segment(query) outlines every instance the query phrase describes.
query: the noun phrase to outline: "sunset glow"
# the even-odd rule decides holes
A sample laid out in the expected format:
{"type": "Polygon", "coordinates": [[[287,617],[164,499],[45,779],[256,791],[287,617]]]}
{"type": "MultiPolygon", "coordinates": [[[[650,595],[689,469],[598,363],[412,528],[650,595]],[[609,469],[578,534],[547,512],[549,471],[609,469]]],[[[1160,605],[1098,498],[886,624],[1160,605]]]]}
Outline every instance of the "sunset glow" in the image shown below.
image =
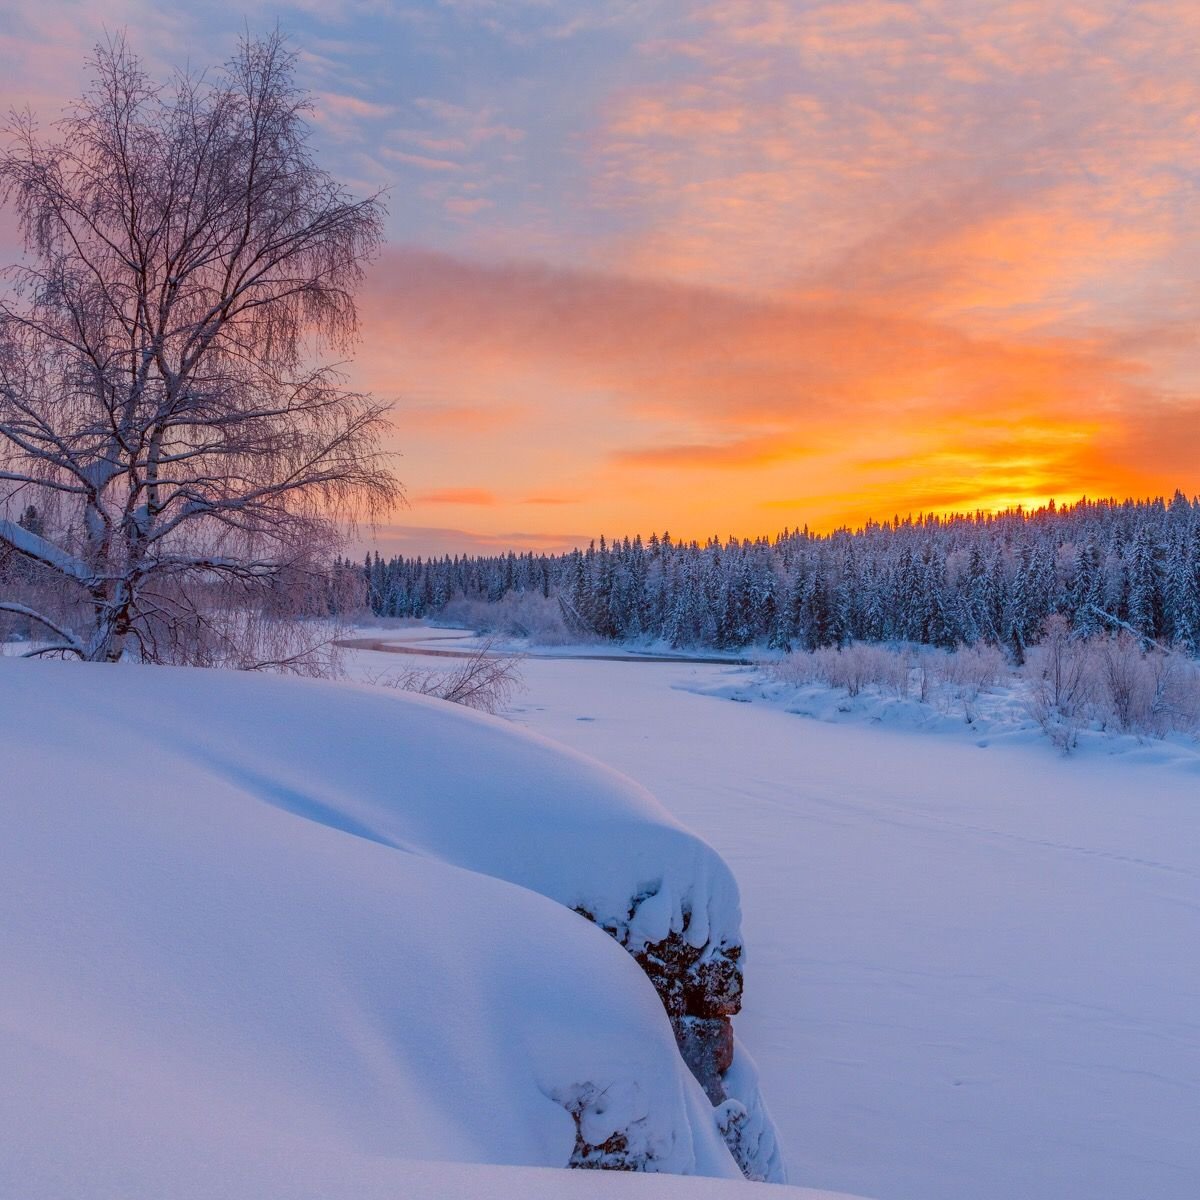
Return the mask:
{"type": "MultiPolygon", "coordinates": [[[[818,530],[921,511],[992,509],[1080,497],[1200,492],[1200,210],[1198,184],[1200,8],[1185,2],[1042,4],[964,0],[811,4],[776,0],[627,5],[456,0],[424,4],[313,0],[249,7],[251,27],[281,21],[301,55],[323,161],[356,191],[390,187],[390,243],[364,288],[354,382],[396,402],[394,443],[411,502],[382,533],[385,549],[419,552],[573,545],[590,537],[668,529],[676,536],[752,535],[806,523],[818,530]]],[[[243,26],[243,8],[203,1],[184,13],[147,1],[11,0],[0,14],[0,86],[6,108],[29,105],[48,121],[81,87],[89,44],[121,26],[155,67],[222,58],[243,26]]],[[[4,262],[16,255],[16,231],[8,214],[0,228],[4,262]]]]}

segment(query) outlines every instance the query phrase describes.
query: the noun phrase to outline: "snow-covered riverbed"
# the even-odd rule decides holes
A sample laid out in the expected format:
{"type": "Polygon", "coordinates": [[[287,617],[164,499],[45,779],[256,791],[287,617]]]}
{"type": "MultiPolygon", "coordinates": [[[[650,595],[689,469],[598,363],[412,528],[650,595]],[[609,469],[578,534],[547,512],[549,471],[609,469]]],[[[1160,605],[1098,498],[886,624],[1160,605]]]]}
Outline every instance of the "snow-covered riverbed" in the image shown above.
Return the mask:
{"type": "MultiPolygon", "coordinates": [[[[529,659],[522,665],[527,689],[513,705],[510,718],[630,774],[724,855],[740,882],[748,947],[746,1011],[737,1019],[739,1035],[758,1061],[796,1183],[896,1200],[1194,1200],[1200,1185],[1200,776],[1173,765],[1096,754],[1064,760],[1045,742],[979,747],[957,738],[855,724],[835,725],[683,690],[719,683],[728,666],[529,659]]],[[[355,670],[387,671],[388,655],[355,652],[355,670]]]]}

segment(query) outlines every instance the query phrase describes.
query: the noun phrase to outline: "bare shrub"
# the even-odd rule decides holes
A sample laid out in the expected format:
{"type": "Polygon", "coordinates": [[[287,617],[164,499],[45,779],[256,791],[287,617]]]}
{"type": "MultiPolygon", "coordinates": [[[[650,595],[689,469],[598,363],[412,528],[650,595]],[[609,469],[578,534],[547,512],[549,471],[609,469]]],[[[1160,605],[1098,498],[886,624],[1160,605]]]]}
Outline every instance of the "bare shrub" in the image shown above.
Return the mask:
{"type": "Polygon", "coordinates": [[[1169,656],[1170,669],[1163,683],[1159,700],[1159,717],[1167,728],[1200,737],[1200,663],[1176,651],[1169,656]]]}
{"type": "Polygon", "coordinates": [[[1080,727],[1093,718],[1107,728],[1140,736],[1164,736],[1170,732],[1200,733],[1200,665],[1181,653],[1155,645],[1147,646],[1139,635],[1125,628],[1110,636],[1098,635],[1087,639],[1073,638],[1063,616],[1048,618],[1042,640],[1031,652],[1025,675],[1031,680],[1030,711],[1052,740],[1067,752],[1075,746],[1080,727]]]}
{"type": "Polygon", "coordinates": [[[771,673],[778,681],[795,686],[818,682],[845,689],[849,697],[858,697],[866,686],[874,685],[890,689],[902,696],[907,692],[909,667],[904,655],[886,647],[864,643],[856,643],[844,648],[823,647],[811,652],[793,652],[770,666],[771,673]]]}
{"type": "Polygon", "coordinates": [[[494,639],[488,639],[475,651],[448,670],[427,670],[413,665],[401,671],[372,678],[371,683],[433,697],[492,714],[499,712],[507,705],[514,693],[523,688],[520,666],[524,656],[496,650],[494,639]]]}
{"type": "Polygon", "coordinates": [[[851,697],[857,696],[861,689],[860,671],[849,669],[847,664],[843,662],[841,649],[821,646],[812,652],[815,677],[830,687],[844,688],[851,697]]]}
{"type": "Polygon", "coordinates": [[[924,646],[917,655],[915,670],[919,703],[928,704],[937,681],[938,661],[939,657],[938,652],[924,646]]]}
{"type": "Polygon", "coordinates": [[[139,629],[139,643],[148,642],[147,660],[257,671],[276,671],[315,677],[334,677],[342,674],[342,652],[338,644],[350,630],[345,616],[360,609],[365,589],[361,573],[352,567],[327,569],[320,564],[294,565],[277,573],[266,587],[246,592],[233,581],[217,577],[198,587],[156,590],[157,609],[139,629]]]}
{"type": "Polygon", "coordinates": [[[1200,666],[1182,653],[1157,646],[1145,647],[1139,637],[1122,629],[1113,637],[1097,641],[1097,675],[1103,701],[1103,717],[1120,731],[1161,737],[1175,731],[1197,734],[1200,730],[1200,666]]]}
{"type": "Polygon", "coordinates": [[[912,657],[910,652],[906,650],[894,650],[892,664],[889,678],[886,684],[895,694],[900,699],[908,699],[912,677],[912,657]]]}
{"type": "Polygon", "coordinates": [[[948,714],[960,706],[968,724],[977,721],[983,694],[1002,686],[1023,688],[1025,707],[1053,744],[1067,754],[1077,746],[1080,732],[1093,722],[1109,729],[1148,737],[1182,732],[1200,739],[1200,663],[1181,651],[1150,645],[1130,630],[1085,639],[1073,634],[1065,617],[1052,614],[1043,627],[1041,640],[1029,648],[1024,664],[1015,675],[1000,648],[982,642],[947,653],[927,646],[902,650],[859,642],[841,650],[829,647],[791,653],[778,660],[758,664],[776,682],[795,687],[817,684],[842,689],[852,698],[873,686],[905,698],[914,686],[917,699],[948,714]]]}
{"type": "Polygon", "coordinates": [[[499,600],[493,602],[456,596],[442,610],[440,617],[478,632],[528,640],[532,645],[559,646],[577,642],[581,639],[568,625],[556,596],[546,597],[539,592],[508,591],[499,600]]]}
{"type": "Polygon", "coordinates": [[[1072,636],[1069,624],[1063,616],[1055,614],[1046,620],[1041,641],[1030,650],[1023,668],[1031,688],[1028,704],[1030,713],[1053,743],[1066,754],[1076,747],[1080,728],[1086,723],[1095,695],[1093,667],[1094,656],[1092,643],[1072,636]]]}
{"type": "MultiPolygon", "coordinates": [[[[58,574],[16,552],[4,539],[0,538],[0,641],[37,643],[39,647],[25,654],[49,653],[59,639],[55,630],[70,630],[87,619],[86,608],[81,597],[62,587],[58,574]]],[[[45,504],[40,508],[27,504],[16,524],[24,530],[40,536],[50,515],[45,504]]]]}
{"type": "Polygon", "coordinates": [[[984,643],[978,643],[971,646],[959,646],[939,659],[931,660],[931,668],[937,681],[954,689],[957,695],[968,700],[975,700],[982,693],[998,685],[1007,672],[1008,666],[1005,656],[998,647],[984,643]]]}
{"type": "Polygon", "coordinates": [[[977,719],[980,696],[998,684],[1008,671],[1007,659],[998,647],[983,642],[970,646],[961,645],[952,651],[943,653],[927,652],[922,656],[922,699],[927,702],[933,695],[942,711],[949,713],[958,705],[969,725],[977,719]]]}
{"type": "Polygon", "coordinates": [[[1123,629],[1112,637],[1098,642],[1098,677],[1106,704],[1106,714],[1121,732],[1146,732],[1153,703],[1154,682],[1146,666],[1139,640],[1123,629]]]}
{"type": "Polygon", "coordinates": [[[794,651],[775,661],[768,662],[763,665],[771,678],[785,685],[799,687],[818,681],[813,653],[806,651],[794,651]]]}
{"type": "Polygon", "coordinates": [[[909,663],[904,655],[886,647],[861,643],[856,643],[840,651],[845,681],[842,686],[857,688],[852,694],[857,694],[864,686],[873,685],[890,690],[902,695],[907,691],[909,663]]]}

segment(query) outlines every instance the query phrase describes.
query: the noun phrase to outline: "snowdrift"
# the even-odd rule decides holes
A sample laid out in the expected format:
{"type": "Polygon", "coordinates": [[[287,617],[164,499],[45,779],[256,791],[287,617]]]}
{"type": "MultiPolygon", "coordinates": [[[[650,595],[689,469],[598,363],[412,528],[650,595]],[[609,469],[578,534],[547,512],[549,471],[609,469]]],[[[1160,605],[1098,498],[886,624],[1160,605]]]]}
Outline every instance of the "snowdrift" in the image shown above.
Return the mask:
{"type": "MultiPolygon", "coordinates": [[[[490,718],[380,689],[216,672],[0,661],[0,1123],[0,1195],[177,1195],[180,1176],[232,1196],[344,1172],[360,1183],[401,1179],[398,1158],[541,1166],[605,1164],[736,1179],[744,1172],[780,1181],[784,1171],[748,1059],[735,1055],[716,1109],[681,1059],[660,995],[638,963],[661,959],[663,946],[686,960],[682,992],[716,980],[727,988],[740,954],[737,888],[722,861],[631,782],[580,756],[490,718]]],[[[675,1022],[696,1019],[683,995],[675,1022]]]]}

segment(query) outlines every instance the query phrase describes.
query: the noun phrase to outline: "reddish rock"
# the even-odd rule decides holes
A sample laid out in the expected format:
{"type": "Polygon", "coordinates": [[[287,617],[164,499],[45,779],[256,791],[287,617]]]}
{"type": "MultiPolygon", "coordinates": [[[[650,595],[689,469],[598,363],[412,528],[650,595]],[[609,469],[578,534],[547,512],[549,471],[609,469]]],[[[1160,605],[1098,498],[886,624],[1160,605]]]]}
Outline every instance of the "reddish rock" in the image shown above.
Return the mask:
{"type": "MultiPolygon", "coordinates": [[[[740,1010],[743,982],[740,964],[741,945],[692,947],[681,931],[631,952],[655,988],[672,1023],[681,1055],[715,1107],[727,1099],[721,1077],[733,1061],[733,1033],[730,1018],[740,1010]]],[[[601,926],[617,940],[625,944],[622,930],[601,926]]],[[[590,911],[578,909],[588,920],[595,920],[590,911]]],[[[629,914],[631,921],[637,909],[636,901],[629,914]]]]}

